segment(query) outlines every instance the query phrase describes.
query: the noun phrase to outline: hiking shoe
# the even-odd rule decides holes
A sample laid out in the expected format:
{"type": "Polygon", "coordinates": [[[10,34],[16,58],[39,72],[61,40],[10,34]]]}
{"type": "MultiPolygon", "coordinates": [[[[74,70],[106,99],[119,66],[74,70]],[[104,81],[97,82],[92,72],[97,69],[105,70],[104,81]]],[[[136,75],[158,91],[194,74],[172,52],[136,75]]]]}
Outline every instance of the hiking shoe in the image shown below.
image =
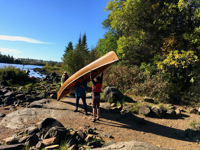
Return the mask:
{"type": "Polygon", "coordinates": [[[88,115],[86,111],[84,114],[87,115],[88,115]]]}
{"type": "Polygon", "coordinates": [[[92,122],[95,122],[96,120],[97,119],[93,119],[92,122]]]}
{"type": "Polygon", "coordinates": [[[100,121],[99,117],[98,119],[97,117],[96,120],[100,121]]]}
{"type": "Polygon", "coordinates": [[[77,112],[77,109],[74,109],[76,110],[72,110],[75,112],[77,112]]]}

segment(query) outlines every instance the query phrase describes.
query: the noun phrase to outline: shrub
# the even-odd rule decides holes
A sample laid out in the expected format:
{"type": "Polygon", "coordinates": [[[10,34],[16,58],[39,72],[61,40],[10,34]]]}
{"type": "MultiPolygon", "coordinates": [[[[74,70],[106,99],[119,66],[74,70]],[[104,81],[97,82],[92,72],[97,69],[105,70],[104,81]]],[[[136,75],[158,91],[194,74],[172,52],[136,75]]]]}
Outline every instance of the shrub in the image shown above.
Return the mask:
{"type": "Polygon", "coordinates": [[[21,70],[21,69],[10,66],[6,67],[8,68],[4,67],[6,68],[1,68],[0,71],[0,79],[3,80],[12,81],[12,83],[19,84],[24,83],[28,81],[30,81],[30,79],[25,72],[26,71],[21,70]]]}
{"type": "Polygon", "coordinates": [[[111,67],[107,70],[105,71],[104,82],[103,86],[113,86],[125,93],[143,96],[148,96],[161,99],[158,101],[162,102],[166,102],[164,101],[168,100],[170,94],[173,94],[173,92],[177,92],[177,90],[174,85],[167,80],[163,74],[159,72],[155,73],[154,68],[149,65],[144,70],[145,66],[144,63],[141,68],[134,66],[130,67],[124,66],[115,65],[111,67]]]}

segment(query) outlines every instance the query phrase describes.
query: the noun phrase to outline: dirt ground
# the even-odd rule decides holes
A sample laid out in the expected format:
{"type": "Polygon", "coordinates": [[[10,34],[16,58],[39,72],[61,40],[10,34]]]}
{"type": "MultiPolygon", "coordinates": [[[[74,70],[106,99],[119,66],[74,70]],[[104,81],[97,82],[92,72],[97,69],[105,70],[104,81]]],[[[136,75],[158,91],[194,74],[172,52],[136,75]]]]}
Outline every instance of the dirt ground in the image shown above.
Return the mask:
{"type": "MultiPolygon", "coordinates": [[[[102,112],[100,120],[94,123],[92,121],[93,117],[92,116],[92,111],[88,112],[88,116],[84,115],[82,102],[80,99],[79,105],[80,107],[78,112],[68,114],[66,110],[66,117],[62,118],[63,119],[58,119],[63,125],[74,129],[75,130],[82,129],[86,129],[95,127],[97,129],[96,132],[100,134],[102,133],[111,134],[113,138],[102,137],[105,142],[115,141],[113,142],[118,142],[135,140],[145,142],[162,147],[173,148],[179,150],[200,150],[200,145],[190,141],[185,138],[179,138],[175,133],[176,130],[182,131],[187,129],[191,127],[190,124],[192,121],[196,120],[197,123],[200,123],[199,115],[195,114],[189,114],[189,107],[185,107],[175,106],[181,109],[182,113],[181,117],[176,118],[172,119],[163,119],[147,117],[137,114],[134,115],[139,118],[144,118],[145,124],[141,125],[132,120],[125,118],[117,119],[121,114],[114,114],[102,112]]],[[[0,127],[0,140],[10,136],[19,131],[14,130],[1,126],[0,127]]],[[[75,107],[75,99],[66,97],[60,100],[61,102],[69,104],[67,109],[72,112],[75,107]]],[[[12,112],[1,107],[0,106],[0,113],[3,113],[7,114],[12,112]]],[[[88,106],[91,107],[91,98],[88,96],[87,101],[88,106]]],[[[0,117],[0,122],[2,119],[0,117]]]]}

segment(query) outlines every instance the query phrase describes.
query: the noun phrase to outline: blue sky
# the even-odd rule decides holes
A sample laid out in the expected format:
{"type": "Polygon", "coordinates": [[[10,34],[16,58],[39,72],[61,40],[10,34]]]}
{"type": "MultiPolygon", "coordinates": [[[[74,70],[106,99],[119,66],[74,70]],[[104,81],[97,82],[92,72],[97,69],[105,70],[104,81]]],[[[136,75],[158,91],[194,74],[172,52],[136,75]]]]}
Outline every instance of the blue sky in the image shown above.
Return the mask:
{"type": "Polygon", "coordinates": [[[106,30],[102,28],[102,21],[106,19],[108,15],[108,12],[103,11],[103,7],[106,7],[108,0],[0,0],[0,53],[13,56],[16,58],[27,58],[47,60],[57,61],[61,62],[61,58],[64,53],[65,45],[66,47],[71,40],[73,45],[77,44],[80,35],[86,33],[88,46],[89,48],[94,47],[97,45],[99,38],[103,38],[104,33],[105,35],[106,30]]]}

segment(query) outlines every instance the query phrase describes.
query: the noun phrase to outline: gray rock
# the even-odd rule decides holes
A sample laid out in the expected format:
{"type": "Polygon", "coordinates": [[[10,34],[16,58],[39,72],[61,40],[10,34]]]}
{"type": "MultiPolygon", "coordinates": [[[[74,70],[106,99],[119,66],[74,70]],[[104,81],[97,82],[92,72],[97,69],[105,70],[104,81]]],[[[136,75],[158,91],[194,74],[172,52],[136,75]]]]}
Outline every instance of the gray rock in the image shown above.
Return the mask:
{"type": "Polygon", "coordinates": [[[3,140],[9,145],[12,144],[18,144],[19,142],[17,141],[19,140],[14,137],[9,137],[3,140]]]}
{"type": "MultiPolygon", "coordinates": [[[[27,123],[30,123],[37,119],[42,119],[47,117],[51,117],[61,119],[61,118],[66,116],[66,111],[56,110],[49,109],[31,108],[23,108],[8,114],[4,117],[0,123],[0,125],[13,129],[20,129],[24,128],[27,123]]],[[[69,111],[68,114],[72,113],[74,112],[69,111]]],[[[62,104],[64,108],[65,105],[62,104]]]]}
{"type": "Polygon", "coordinates": [[[189,128],[185,130],[187,136],[188,134],[189,138],[191,138],[193,134],[194,130],[189,128]]]}
{"type": "Polygon", "coordinates": [[[4,113],[0,113],[0,117],[5,117],[6,115],[4,113]]]}
{"type": "Polygon", "coordinates": [[[39,132],[39,129],[37,127],[33,126],[34,127],[29,127],[26,129],[26,133],[29,135],[39,132]]]}
{"type": "Polygon", "coordinates": [[[57,94],[50,94],[50,98],[57,99],[57,94]]]}
{"type": "Polygon", "coordinates": [[[44,139],[46,139],[54,137],[59,137],[61,139],[65,139],[67,136],[67,131],[65,127],[56,127],[58,126],[50,128],[44,136],[44,139]]]}
{"type": "Polygon", "coordinates": [[[0,92],[1,90],[1,94],[4,94],[8,92],[8,90],[4,88],[5,89],[1,89],[0,92]]]}
{"type": "Polygon", "coordinates": [[[196,123],[195,126],[195,127],[199,132],[200,130],[200,123],[196,123]]]}
{"type": "Polygon", "coordinates": [[[32,102],[36,99],[35,98],[31,97],[26,97],[25,100],[26,98],[26,102],[32,102]]]}
{"type": "Polygon", "coordinates": [[[14,106],[12,106],[11,108],[10,106],[10,111],[16,111],[18,109],[14,106]]]}
{"type": "Polygon", "coordinates": [[[9,97],[14,97],[16,94],[16,92],[12,92],[10,91],[6,93],[5,92],[4,96],[9,97]]]}
{"type": "Polygon", "coordinates": [[[175,110],[171,109],[170,109],[169,110],[168,109],[166,113],[169,117],[173,117],[177,115],[176,114],[175,110]]]}
{"type": "Polygon", "coordinates": [[[181,115],[181,110],[180,109],[176,109],[176,111],[175,109],[176,115],[181,115]]]}
{"type": "Polygon", "coordinates": [[[111,134],[101,133],[103,137],[112,138],[113,138],[111,134]]]}
{"type": "Polygon", "coordinates": [[[24,87],[22,85],[18,90],[18,92],[22,92],[24,87]]]}
{"type": "Polygon", "coordinates": [[[109,105],[112,107],[116,107],[116,103],[113,103],[109,105]]]}
{"type": "Polygon", "coordinates": [[[26,92],[27,94],[30,93],[31,93],[32,89],[32,87],[29,87],[26,92]]]}
{"type": "Polygon", "coordinates": [[[159,117],[163,117],[165,114],[164,109],[163,111],[160,107],[154,106],[151,107],[152,112],[158,116],[159,117]]]}
{"type": "Polygon", "coordinates": [[[51,101],[47,99],[43,99],[41,100],[32,102],[32,103],[28,105],[28,108],[42,108],[44,104],[46,104],[50,102],[51,101]]]}
{"type": "Polygon", "coordinates": [[[25,95],[23,94],[18,94],[14,97],[17,99],[24,100],[25,99],[25,95]]]}
{"type": "Polygon", "coordinates": [[[6,97],[4,100],[4,106],[7,106],[12,104],[17,100],[14,98],[10,97],[6,97]]]}
{"type": "Polygon", "coordinates": [[[111,142],[107,142],[107,146],[117,143],[113,141],[109,141],[111,142]]]}
{"type": "Polygon", "coordinates": [[[200,141],[200,135],[196,135],[192,140],[195,142],[200,141]]]}
{"type": "Polygon", "coordinates": [[[180,130],[176,130],[175,132],[178,137],[182,138],[186,136],[187,132],[185,131],[180,130]]]}
{"type": "Polygon", "coordinates": [[[73,138],[69,140],[66,145],[67,147],[71,147],[72,145],[77,144],[76,140],[73,138]]]}
{"type": "Polygon", "coordinates": [[[25,145],[26,143],[29,147],[34,146],[38,143],[39,139],[37,135],[35,134],[31,135],[30,135],[28,139],[27,138],[25,145]]]}
{"type": "Polygon", "coordinates": [[[154,102],[153,98],[147,97],[145,95],[144,101],[152,103],[154,103],[154,102]]]}
{"type": "Polygon", "coordinates": [[[190,110],[190,113],[192,113],[196,114],[198,111],[196,108],[194,108],[190,110]]]}
{"type": "Polygon", "coordinates": [[[136,141],[132,140],[134,141],[124,142],[122,142],[114,144],[101,148],[96,148],[93,150],[112,150],[116,149],[125,150],[174,150],[174,149],[159,147],[148,143],[136,141]]]}
{"type": "Polygon", "coordinates": [[[0,145],[0,150],[19,150],[25,148],[25,145],[23,144],[14,144],[12,145],[0,145]]]}
{"type": "Polygon", "coordinates": [[[107,109],[111,109],[111,105],[108,103],[102,103],[100,104],[101,108],[107,109]]]}
{"type": "Polygon", "coordinates": [[[70,150],[80,150],[78,149],[82,150],[84,150],[86,149],[81,147],[79,148],[77,144],[75,144],[71,146],[67,149],[70,150]]]}
{"type": "Polygon", "coordinates": [[[86,134],[82,131],[79,130],[77,133],[76,138],[75,136],[76,141],[76,145],[77,144],[83,143],[85,138],[86,138],[86,134]]]}
{"type": "Polygon", "coordinates": [[[29,134],[29,136],[25,136],[20,139],[19,142],[20,143],[25,143],[30,136],[29,134]]]}
{"type": "Polygon", "coordinates": [[[93,134],[94,133],[94,129],[90,128],[88,130],[88,134],[93,134]]]}
{"type": "Polygon", "coordinates": [[[104,93],[105,97],[107,100],[111,100],[112,99],[114,103],[117,103],[117,101],[121,102],[124,96],[123,95],[117,88],[113,87],[107,87],[104,89],[104,93]]]}
{"type": "Polygon", "coordinates": [[[122,107],[121,113],[125,113],[126,111],[126,113],[130,112],[131,108],[132,107],[129,107],[125,105],[125,106],[122,107]]]}
{"type": "Polygon", "coordinates": [[[37,97],[38,99],[42,99],[46,98],[46,92],[42,93],[38,96],[37,97]]]}
{"type": "Polygon", "coordinates": [[[45,118],[42,122],[38,123],[38,127],[40,131],[40,132],[45,133],[51,128],[54,127],[64,127],[62,124],[53,118],[45,118]]]}
{"type": "Polygon", "coordinates": [[[142,105],[144,106],[139,106],[139,113],[141,114],[145,114],[145,116],[149,116],[151,112],[150,108],[146,105],[142,105]]]}
{"type": "Polygon", "coordinates": [[[39,141],[36,145],[37,150],[38,149],[42,149],[44,147],[44,143],[43,145],[42,141],[39,141]]]}

